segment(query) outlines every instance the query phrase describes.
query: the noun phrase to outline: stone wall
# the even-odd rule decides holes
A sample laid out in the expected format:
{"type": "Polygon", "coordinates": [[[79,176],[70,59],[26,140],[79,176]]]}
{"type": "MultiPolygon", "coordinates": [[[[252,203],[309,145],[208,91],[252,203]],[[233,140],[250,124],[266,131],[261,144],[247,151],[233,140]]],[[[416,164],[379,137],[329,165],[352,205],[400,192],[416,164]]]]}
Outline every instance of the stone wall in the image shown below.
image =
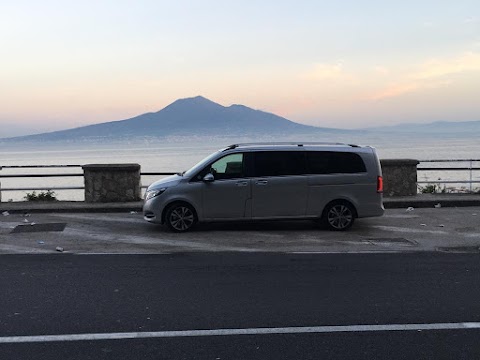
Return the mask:
{"type": "MultiPolygon", "coordinates": [[[[137,201],[141,200],[141,187],[140,164],[89,164],[83,166],[85,187],[85,202],[122,202],[137,201]]],[[[384,196],[412,196],[417,194],[417,170],[418,160],[408,159],[383,159],[381,163],[384,182],[384,196]]]]}
{"type": "Polygon", "coordinates": [[[420,162],[418,160],[408,159],[383,159],[381,163],[384,182],[384,196],[412,196],[417,194],[417,166],[420,162]]]}
{"type": "Polygon", "coordinates": [[[84,171],[85,197],[85,202],[122,202],[137,201],[141,199],[141,189],[140,164],[89,164],[82,166],[84,171]]]}

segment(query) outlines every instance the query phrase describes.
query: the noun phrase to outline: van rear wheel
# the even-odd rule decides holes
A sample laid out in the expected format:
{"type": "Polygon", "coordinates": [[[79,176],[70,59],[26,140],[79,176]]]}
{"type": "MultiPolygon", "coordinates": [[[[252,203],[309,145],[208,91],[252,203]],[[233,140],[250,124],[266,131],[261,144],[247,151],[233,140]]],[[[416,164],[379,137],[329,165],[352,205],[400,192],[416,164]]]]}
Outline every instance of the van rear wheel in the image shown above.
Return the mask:
{"type": "Polygon", "coordinates": [[[331,230],[338,231],[343,231],[349,229],[353,224],[355,220],[355,211],[352,205],[347,202],[335,202],[328,205],[325,209],[323,219],[324,224],[331,230]]]}
{"type": "Polygon", "coordinates": [[[167,210],[165,218],[165,222],[169,229],[175,232],[185,232],[189,230],[196,224],[197,220],[195,212],[191,206],[183,203],[178,203],[170,206],[167,210]]]}

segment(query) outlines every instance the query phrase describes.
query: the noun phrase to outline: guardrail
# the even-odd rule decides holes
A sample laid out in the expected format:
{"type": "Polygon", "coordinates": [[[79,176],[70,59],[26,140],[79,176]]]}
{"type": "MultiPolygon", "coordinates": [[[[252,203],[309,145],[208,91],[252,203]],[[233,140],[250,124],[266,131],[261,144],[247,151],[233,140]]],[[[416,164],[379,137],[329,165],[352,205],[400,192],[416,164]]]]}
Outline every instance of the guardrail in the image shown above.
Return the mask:
{"type": "MultiPolygon", "coordinates": [[[[85,190],[84,186],[52,186],[12,187],[2,187],[1,183],[1,179],[24,178],[56,178],[79,177],[84,177],[84,172],[80,173],[40,173],[18,174],[0,174],[0,203],[2,200],[2,192],[21,191],[35,191],[50,190],[54,191],[71,190],[85,190]]],[[[12,165],[8,166],[1,166],[0,170],[5,169],[44,169],[67,168],[82,168],[82,165],[12,165]]],[[[141,172],[140,176],[167,176],[176,174],[176,172],[141,172]]],[[[148,186],[145,185],[140,187],[145,190],[148,186]]]]}
{"type": "MultiPolygon", "coordinates": [[[[468,188],[465,188],[461,191],[468,192],[474,192],[473,184],[480,184],[480,175],[474,178],[474,172],[480,171],[480,159],[454,159],[450,160],[421,160],[419,166],[417,166],[417,178],[420,179],[418,173],[440,173],[463,172],[468,171],[467,180],[463,179],[453,179],[447,175],[447,179],[438,178],[434,180],[419,180],[416,184],[468,184],[468,188]],[[467,165],[465,166],[426,166],[426,164],[457,164],[462,163],[467,165]]],[[[2,187],[0,181],[0,202],[2,198],[2,192],[19,191],[32,191],[51,190],[55,191],[72,190],[84,190],[84,186],[52,186],[48,185],[44,186],[2,187]]],[[[20,173],[12,174],[4,174],[0,173],[0,179],[25,178],[53,178],[84,177],[83,173],[32,173],[24,174],[20,173]]],[[[5,169],[51,169],[82,168],[82,165],[11,165],[9,166],[1,166],[0,170],[5,169]]],[[[141,172],[141,176],[166,176],[175,174],[175,172],[141,172]]],[[[148,186],[141,186],[142,190],[148,186]]]]}
{"type": "Polygon", "coordinates": [[[473,166],[477,163],[480,165],[480,159],[452,159],[450,160],[420,160],[420,164],[417,167],[417,175],[421,172],[444,172],[448,173],[453,172],[459,172],[468,171],[468,180],[452,179],[451,178],[447,179],[438,178],[434,180],[417,181],[417,184],[468,184],[468,189],[464,189],[468,192],[474,192],[473,184],[480,184],[480,176],[478,177],[479,181],[474,178],[474,171],[480,171],[480,167],[473,166]],[[426,166],[422,166],[422,164],[433,164],[442,164],[444,163],[449,164],[460,163],[468,165],[466,166],[436,166],[432,167],[426,166]]]}

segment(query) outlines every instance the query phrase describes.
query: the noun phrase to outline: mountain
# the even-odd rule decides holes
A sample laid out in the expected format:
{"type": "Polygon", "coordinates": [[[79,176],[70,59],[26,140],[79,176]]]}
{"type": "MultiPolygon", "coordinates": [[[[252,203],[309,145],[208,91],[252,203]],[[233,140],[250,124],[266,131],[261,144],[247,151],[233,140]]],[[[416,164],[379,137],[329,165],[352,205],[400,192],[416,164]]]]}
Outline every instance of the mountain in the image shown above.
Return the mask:
{"type": "Polygon", "coordinates": [[[129,119],[102,123],[70,129],[33,135],[12,137],[5,139],[0,139],[0,142],[14,144],[18,143],[57,142],[81,142],[86,141],[98,143],[116,141],[153,139],[157,138],[198,136],[205,137],[237,137],[254,138],[267,137],[271,139],[284,139],[289,136],[307,138],[317,141],[326,141],[363,142],[366,135],[389,138],[393,136],[402,137],[463,137],[480,136],[480,121],[458,122],[436,122],[428,124],[405,124],[353,130],[338,129],[303,125],[273,114],[257,110],[241,105],[223,106],[201,96],[191,98],[181,99],[176,101],[157,112],[143,114],[129,119]]]}
{"type": "Polygon", "coordinates": [[[158,112],[143,114],[129,119],[102,123],[65,130],[13,138],[3,140],[25,141],[90,140],[111,140],[127,138],[206,135],[211,136],[281,134],[308,134],[314,132],[344,132],[346,131],[327,128],[321,128],[299,124],[273,114],[249,108],[242,105],[233,105],[226,107],[200,96],[191,98],[181,99],[174,102],[158,112]]]}

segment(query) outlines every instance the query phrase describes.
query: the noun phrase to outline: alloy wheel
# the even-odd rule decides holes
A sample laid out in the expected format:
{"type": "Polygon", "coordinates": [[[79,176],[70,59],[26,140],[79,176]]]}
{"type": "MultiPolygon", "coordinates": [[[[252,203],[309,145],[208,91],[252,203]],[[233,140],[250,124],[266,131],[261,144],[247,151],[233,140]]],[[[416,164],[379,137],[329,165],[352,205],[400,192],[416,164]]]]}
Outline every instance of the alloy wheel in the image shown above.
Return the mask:
{"type": "Polygon", "coordinates": [[[349,228],[353,223],[354,219],[354,215],[352,210],[349,205],[343,204],[333,204],[329,209],[327,213],[327,222],[330,228],[334,230],[345,230],[349,228]]]}
{"type": "Polygon", "coordinates": [[[170,227],[175,231],[181,232],[189,230],[193,226],[195,222],[195,216],[192,210],[188,207],[183,205],[175,207],[169,212],[168,217],[168,222],[170,227]]]}

